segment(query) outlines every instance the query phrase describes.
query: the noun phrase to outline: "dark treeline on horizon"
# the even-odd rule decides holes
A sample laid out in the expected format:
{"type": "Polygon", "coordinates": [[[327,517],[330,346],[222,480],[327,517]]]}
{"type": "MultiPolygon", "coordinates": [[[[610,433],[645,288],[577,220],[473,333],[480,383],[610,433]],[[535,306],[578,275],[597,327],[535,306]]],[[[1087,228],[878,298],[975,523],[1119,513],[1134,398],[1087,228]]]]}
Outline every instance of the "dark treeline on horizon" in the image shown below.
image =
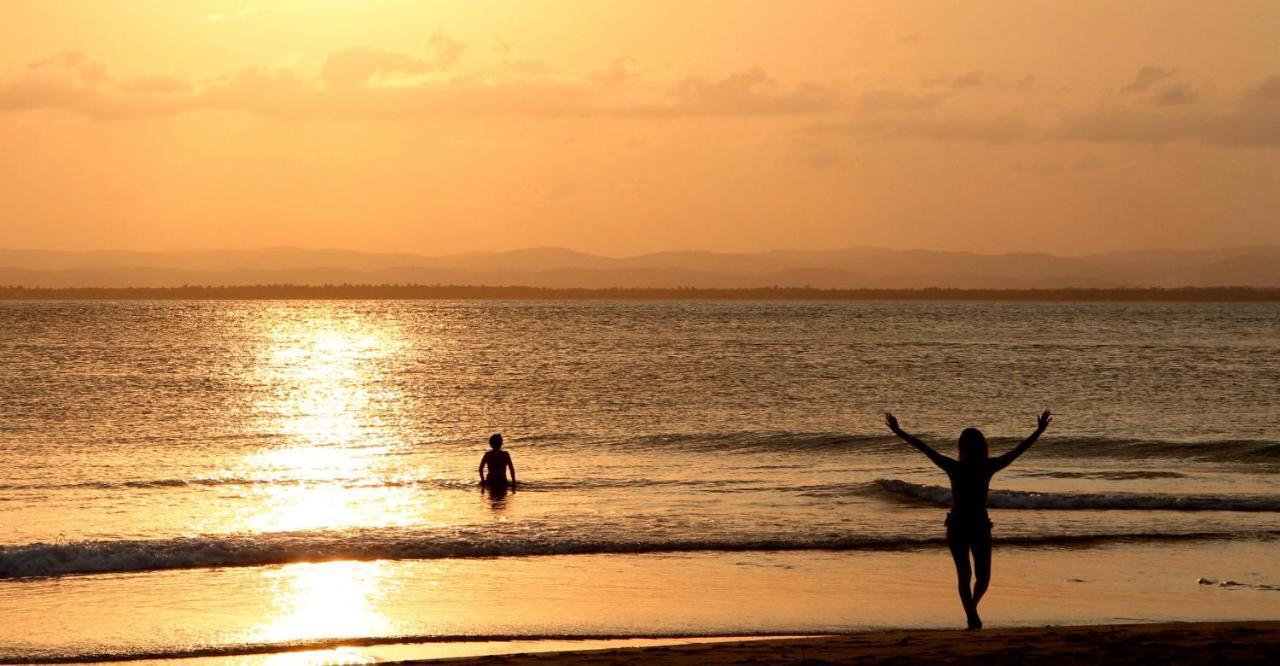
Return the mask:
{"type": "Polygon", "coordinates": [[[14,286],[0,287],[0,300],[353,300],[362,299],[481,300],[995,300],[1020,301],[1280,302],[1280,288],[1224,287],[1138,288],[976,289],[944,288],[894,289],[826,289],[802,287],[716,288],[550,288],[542,287],[385,284],[381,285],[300,285],[279,284],[243,286],[118,287],[51,288],[14,286]]]}

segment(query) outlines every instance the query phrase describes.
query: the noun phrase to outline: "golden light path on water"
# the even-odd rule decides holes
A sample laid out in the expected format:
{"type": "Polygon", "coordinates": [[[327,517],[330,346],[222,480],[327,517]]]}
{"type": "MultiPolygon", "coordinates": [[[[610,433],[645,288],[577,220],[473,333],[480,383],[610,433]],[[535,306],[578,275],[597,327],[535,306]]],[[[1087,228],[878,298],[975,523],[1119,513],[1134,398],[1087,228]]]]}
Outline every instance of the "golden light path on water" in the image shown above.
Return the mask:
{"type": "MultiPolygon", "coordinates": [[[[263,582],[276,595],[275,617],[261,627],[255,639],[264,642],[296,640],[308,638],[376,636],[393,633],[394,626],[390,618],[379,610],[381,598],[390,582],[382,562],[331,562],[293,564],[265,573],[263,582]]],[[[333,662],[335,655],[332,649],[312,652],[274,655],[268,662],[274,664],[303,664],[333,662]]],[[[361,650],[348,650],[339,661],[347,662],[360,655],[361,650]]]]}
{"type": "Polygon", "coordinates": [[[385,419],[385,406],[398,404],[398,396],[381,377],[386,364],[406,346],[393,326],[337,307],[322,305],[302,308],[276,307],[264,313],[265,342],[250,379],[261,395],[256,410],[265,430],[285,443],[254,452],[241,461],[239,473],[267,483],[254,512],[241,518],[244,530],[263,532],[405,525],[414,518],[401,510],[420,500],[409,487],[383,485],[390,472],[378,463],[379,456],[407,442],[397,439],[385,419]]]}
{"type": "MultiPolygon", "coordinates": [[[[259,353],[252,382],[262,396],[255,410],[269,431],[285,443],[246,454],[237,472],[263,482],[255,507],[240,518],[242,531],[254,533],[321,529],[330,530],[398,526],[420,521],[425,491],[405,485],[385,485],[395,472],[378,461],[387,451],[409,444],[399,440],[385,418],[389,404],[393,410],[398,397],[381,378],[387,363],[406,346],[394,327],[343,308],[322,305],[299,308],[272,308],[265,313],[266,343],[259,353]]],[[[294,563],[263,571],[263,585],[273,597],[268,614],[249,639],[256,642],[281,642],[321,638],[386,635],[393,628],[380,603],[393,584],[381,562],[341,562],[294,563]]],[[[278,663],[312,663],[318,654],[281,654],[278,663]]]]}

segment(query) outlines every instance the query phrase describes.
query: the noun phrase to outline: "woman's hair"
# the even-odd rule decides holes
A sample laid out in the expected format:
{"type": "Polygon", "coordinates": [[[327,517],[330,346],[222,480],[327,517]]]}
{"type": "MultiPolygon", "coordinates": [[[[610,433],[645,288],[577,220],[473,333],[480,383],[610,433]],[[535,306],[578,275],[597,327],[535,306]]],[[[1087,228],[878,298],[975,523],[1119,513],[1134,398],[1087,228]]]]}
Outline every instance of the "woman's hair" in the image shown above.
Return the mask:
{"type": "Polygon", "coordinates": [[[988,458],[988,446],[986,438],[981,431],[976,428],[970,427],[962,431],[959,440],[959,456],[960,460],[974,459],[977,460],[988,458]]]}
{"type": "Polygon", "coordinates": [[[503,439],[501,434],[496,433],[489,436],[489,445],[494,449],[498,449],[502,447],[503,443],[503,439]]]}

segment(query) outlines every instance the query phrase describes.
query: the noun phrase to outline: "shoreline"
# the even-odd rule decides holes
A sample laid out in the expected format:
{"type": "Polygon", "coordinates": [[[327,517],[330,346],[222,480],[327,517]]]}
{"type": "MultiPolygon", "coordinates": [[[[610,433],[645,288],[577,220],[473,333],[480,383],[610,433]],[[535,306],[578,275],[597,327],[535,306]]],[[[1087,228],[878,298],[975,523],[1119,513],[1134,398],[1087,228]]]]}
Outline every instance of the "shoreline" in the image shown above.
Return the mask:
{"type": "MultiPolygon", "coordinates": [[[[301,563],[257,568],[203,569],[0,583],[0,596],[8,607],[24,610],[17,623],[0,633],[0,664],[114,662],[184,666],[270,666],[279,655],[297,655],[297,663],[368,663],[518,654],[701,644],[713,641],[773,643],[784,637],[906,635],[963,635],[951,562],[942,552],[788,552],[712,555],[639,556],[589,555],[504,559],[301,563]],[[118,616],[114,599],[163,599],[118,616]],[[607,586],[569,584],[603,570],[610,574],[607,586]],[[192,637],[181,641],[165,637],[180,626],[192,637]],[[367,597],[381,589],[396,590],[394,597],[367,597]]],[[[1122,545],[1076,550],[1010,548],[997,560],[998,584],[983,605],[988,634],[1052,627],[1171,623],[1181,626],[1264,623],[1280,631],[1273,541],[1167,546],[1122,545]]],[[[762,664],[796,660],[791,656],[750,656],[762,664]]]]}
{"type": "Polygon", "coordinates": [[[740,640],[647,647],[574,650],[399,661],[395,664],[455,664],[459,666],[543,664],[603,664],[657,663],[698,665],[793,662],[806,664],[879,663],[972,663],[988,659],[1003,663],[1102,663],[1127,664],[1164,662],[1181,664],[1274,663],[1280,658],[1280,621],[1251,621],[1243,622],[1176,622],[1137,624],[989,628],[975,633],[961,630],[884,630],[801,638],[740,640]]]}
{"type": "Polygon", "coordinates": [[[1180,621],[1098,624],[989,627],[979,632],[933,628],[898,628],[812,634],[648,634],[610,636],[568,635],[399,639],[335,640],[289,646],[210,649],[182,653],[146,652],[0,658],[0,664],[106,663],[207,666],[233,663],[259,665],[284,656],[309,663],[369,663],[445,666],[512,666],[551,664],[579,665],[664,663],[679,666],[791,663],[803,664],[892,663],[970,664],[988,660],[995,663],[1142,664],[1159,662],[1204,665],[1274,663],[1280,658],[1280,620],[1244,620],[1240,621],[1180,621]]]}

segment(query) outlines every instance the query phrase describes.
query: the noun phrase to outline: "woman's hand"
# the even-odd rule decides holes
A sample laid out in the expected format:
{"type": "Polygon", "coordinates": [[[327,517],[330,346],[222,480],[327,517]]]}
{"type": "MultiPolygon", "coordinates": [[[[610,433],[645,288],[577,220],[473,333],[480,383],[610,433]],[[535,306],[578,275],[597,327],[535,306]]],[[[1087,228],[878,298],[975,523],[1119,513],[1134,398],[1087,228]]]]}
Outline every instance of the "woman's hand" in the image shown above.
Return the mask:
{"type": "Polygon", "coordinates": [[[1052,415],[1050,410],[1046,410],[1037,418],[1037,432],[1044,432],[1052,421],[1052,415]]]}
{"type": "Polygon", "coordinates": [[[885,418],[885,422],[889,429],[896,434],[902,432],[897,420],[895,416],[887,410],[884,414],[885,418]]]}

